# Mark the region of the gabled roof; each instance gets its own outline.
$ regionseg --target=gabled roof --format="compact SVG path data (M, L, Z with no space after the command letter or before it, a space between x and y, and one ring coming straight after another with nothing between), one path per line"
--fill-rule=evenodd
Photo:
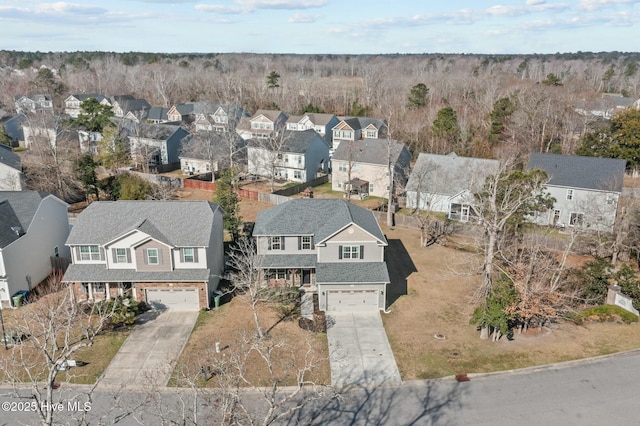
M159 140L167 140L171 138L175 133L180 133L181 137L182 138L188 135L188 132L181 127L177 125L163 124L156 124L142 123L139 127L139 135L132 135L129 137L138 137Z
M402 153L409 154L408 150L405 145L395 140L379 139L363 139L361 140L340 142L340 144L333 154L333 160L346 161L361 163L383 165L387 165L389 160L388 142L391 142L391 160L392 164L397 163Z
M96 93L90 93L86 94L73 94L68 97L65 101L69 99L71 97L73 97L82 102L82 101L93 98L100 102L106 98L104 95Z
M43 198L50 194L33 191L0 191L0 248L4 248L20 237L19 230L27 232L30 225Z
M169 110L169 108L159 107L152 107L148 110L147 117L145 117L149 120L155 120L164 121L168 120L168 118L167 114Z
M21 159L18 155L13 152L12 148L4 145L0 145L0 163L4 164L19 171L22 171L21 163Z
M316 132L312 129L308 129L301 131L292 131L288 130L284 131L281 137L283 142L279 152L285 152L302 154L306 152L315 140L323 141L322 142L325 146L326 144L325 140ZM269 149L269 144L259 139L252 139L248 141L248 146L258 148Z
M344 117L341 117L341 122L333 128L338 127L343 122L348 125L351 129L355 130L359 130L364 129L370 126L374 126L375 128L379 130L387 125L386 120L368 117L353 117L348 116Z
M259 109L251 118L251 120L253 120L261 115L267 118L273 122L276 122L281 115L283 115L285 119L285 121L288 117L283 111L277 110L273 110Z
M104 201L93 203L79 215L67 241L67 245L92 244L103 245L110 242L135 229L139 230L167 244L177 247L208 247L210 236L213 230L215 212L220 208L217 204L205 201L121 201L109 202Z
M597 190L621 192L622 190L626 161L617 159L593 157L561 155L557 154L532 153L528 165L529 170L537 169L544 170L549 178L548 185Z
M23 113L19 113L12 117L8 117L0 121L5 130L5 132L10 139L15 142L16 141L24 140L24 134L22 124L27 121L27 117Z
M499 167L499 161L497 160L458 156L454 153L443 155L420 153L412 170L406 187L406 191L416 191L453 196L465 190L476 192L482 187L487 176L497 171Z
M294 235L313 235L316 242L321 241L345 228L352 223L358 226L386 245L387 241L375 217L372 212L341 199L292 199L292 200L265 210L259 213L256 222L253 232L253 236Z
M119 105L123 112L139 111L148 109L152 106L144 99L126 99L118 102L118 106Z

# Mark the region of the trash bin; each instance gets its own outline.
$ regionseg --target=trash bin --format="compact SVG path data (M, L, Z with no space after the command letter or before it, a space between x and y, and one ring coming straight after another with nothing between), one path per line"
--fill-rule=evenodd
M23 298L23 295L21 294L17 294L12 297L13 304L15 308L17 308L21 306Z
M219 294L218 296L214 296L214 307L217 308L221 305L220 304L221 297Z

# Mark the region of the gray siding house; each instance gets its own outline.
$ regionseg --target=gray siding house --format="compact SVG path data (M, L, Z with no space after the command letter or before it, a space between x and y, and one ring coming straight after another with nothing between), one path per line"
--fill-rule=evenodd
M63 281L71 285L77 301L102 300L129 294L136 300L146 302L158 309L168 308L186 310L209 308L212 295L217 286L224 267L222 211L217 204L205 201L119 201L115 202L94 202L79 215L66 243L72 253L72 263L66 271Z
M335 199L294 199L259 213L253 233L256 243L257 254L261 257L261 268L266 285L280 285L299 286L303 294L303 312L305 298L312 297L322 311L369 310L386 309L386 285L390 282L383 251L388 244L372 212L343 200Z
M616 217L618 202L622 190L626 161L616 159L552 154L532 153L528 165L529 170L537 169L545 171L549 178L546 188L548 193L555 198L554 207L547 213L540 214L532 219L535 223L560 227L579 227L592 230L609 232L613 230Z

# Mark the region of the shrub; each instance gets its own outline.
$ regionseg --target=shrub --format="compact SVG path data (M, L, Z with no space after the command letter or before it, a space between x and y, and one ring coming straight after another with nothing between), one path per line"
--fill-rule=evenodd
M577 318L581 319L581 321L586 321L590 320L602 322L623 322L627 324L638 322L638 316L619 307L614 305L603 305L582 311L577 314Z

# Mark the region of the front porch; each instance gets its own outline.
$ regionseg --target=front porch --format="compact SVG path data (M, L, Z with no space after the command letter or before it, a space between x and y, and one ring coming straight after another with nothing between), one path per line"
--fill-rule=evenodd
M478 218L473 209L469 204L452 203L449 210L448 217L449 219L464 222L477 222Z
M134 300L137 300L136 293L133 289L133 283L129 282L80 282L78 283L74 283L71 287L72 295L77 302L91 302L107 300L118 297L132 295Z
M261 276L264 284L273 287L301 287L310 288L315 287L316 277L315 268L273 268L271 269L263 269L261 272Z

